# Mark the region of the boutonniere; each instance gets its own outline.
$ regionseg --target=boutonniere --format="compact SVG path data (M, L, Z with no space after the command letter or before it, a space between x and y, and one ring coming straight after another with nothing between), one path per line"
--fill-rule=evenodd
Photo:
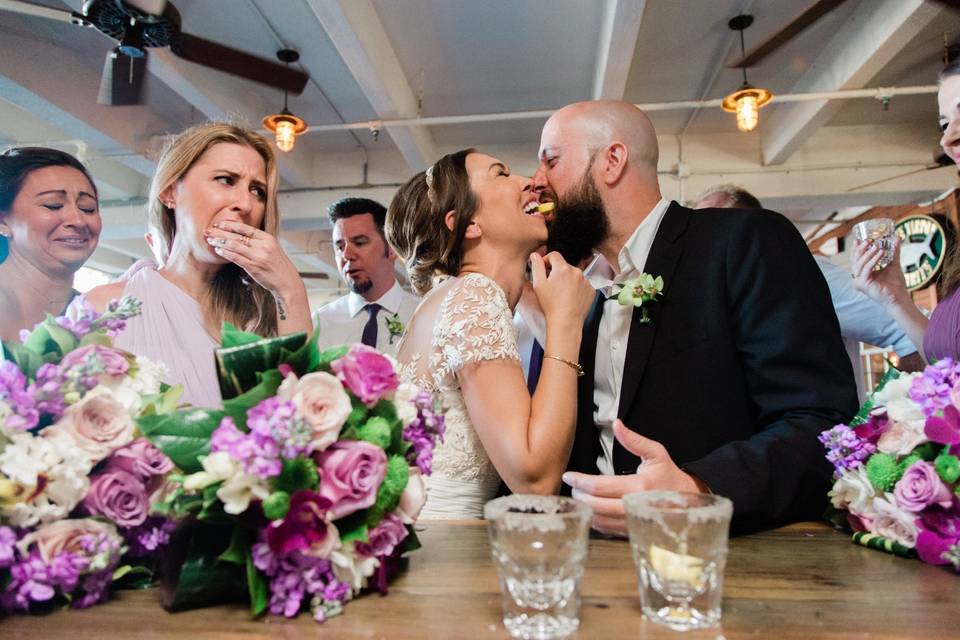
M661 276L654 277L646 273L641 273L638 277L626 280L620 286L617 296L618 302L622 305L628 305L640 308L641 312L640 322L645 324L650 322L646 303L655 301L658 296L662 295L664 284Z
M395 339L401 337L405 329L405 327L397 312L391 316L387 316L387 328L389 332L389 344L392 345Z

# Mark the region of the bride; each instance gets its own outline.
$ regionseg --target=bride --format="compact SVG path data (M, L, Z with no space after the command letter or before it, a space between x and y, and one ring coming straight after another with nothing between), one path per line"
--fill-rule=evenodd
M444 156L425 172L419 173L398 191L389 208L386 229L389 242L405 260L413 286L423 298L397 350L402 379L440 394L447 408L445 441L434 451L433 474L427 479L428 497L422 517L445 518L481 518L484 503L495 495L501 478L514 493L556 493L573 443L576 414L578 359L583 322L596 294L579 269L567 264L556 252L542 257L533 252L546 242L547 230L543 216L535 212L540 201L529 178L513 175L505 164L472 148ZM523 376L512 317L525 285L525 271L529 259L534 290L546 323L543 367L535 393L530 397Z

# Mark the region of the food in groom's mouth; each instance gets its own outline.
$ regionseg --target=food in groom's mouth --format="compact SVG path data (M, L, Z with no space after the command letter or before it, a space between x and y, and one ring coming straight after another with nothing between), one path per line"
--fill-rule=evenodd
M555 202L546 202L541 204L537 208L537 212L543 214L553 211L555 208Z

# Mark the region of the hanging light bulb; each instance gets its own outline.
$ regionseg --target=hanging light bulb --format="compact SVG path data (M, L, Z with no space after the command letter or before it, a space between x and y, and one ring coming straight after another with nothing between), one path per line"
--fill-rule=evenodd
M262 121L263 126L269 131L274 133L277 147L284 152L289 152L294 148L296 136L306 132L308 127L305 121L291 113L287 107L287 91L284 90L284 107L279 113L267 116ZM282 49L277 54L278 58L287 64L298 61L299 56L297 52L287 49Z
M754 130L759 122L759 109L772 100L773 94L768 90L752 86L747 80L746 67L742 67L743 75L743 83L738 90L725 97L721 105L722 109L728 112L736 113L737 128L741 131L748 132ZM743 31L754 22L751 15L738 15L729 21L728 25L730 29L740 31L741 57L744 58L744 40Z

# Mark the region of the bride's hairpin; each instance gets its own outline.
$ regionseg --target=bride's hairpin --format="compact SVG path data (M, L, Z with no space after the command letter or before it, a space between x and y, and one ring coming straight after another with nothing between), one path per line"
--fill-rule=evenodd
M427 196L431 204L436 204L436 195L433 184L434 180L433 174L434 166L436 165L432 165L425 171L425 179L427 187Z

